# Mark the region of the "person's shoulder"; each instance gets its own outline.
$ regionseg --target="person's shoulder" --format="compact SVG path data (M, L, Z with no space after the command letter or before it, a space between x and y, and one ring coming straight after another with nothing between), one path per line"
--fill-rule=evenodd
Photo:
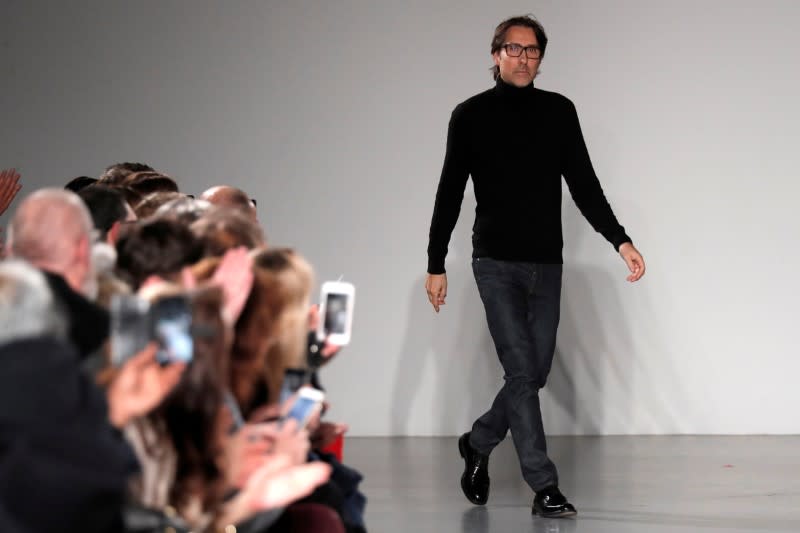
M550 105L560 107L566 109L574 109L575 107L573 102L563 94L534 87L534 91L538 98Z
M482 108L490 102L492 102L494 90L491 88L472 96L461 102L454 108L454 113L469 113Z

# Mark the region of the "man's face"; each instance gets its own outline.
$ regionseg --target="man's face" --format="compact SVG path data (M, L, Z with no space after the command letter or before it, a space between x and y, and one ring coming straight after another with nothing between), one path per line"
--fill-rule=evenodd
M493 54L494 63L499 67L500 76L504 82L519 87L524 87L531 84L537 73L541 59L529 59L524 49L518 58L507 55L506 49L502 48ZM506 32L504 44L513 43L526 47L539 45L533 29L522 26L512 26Z

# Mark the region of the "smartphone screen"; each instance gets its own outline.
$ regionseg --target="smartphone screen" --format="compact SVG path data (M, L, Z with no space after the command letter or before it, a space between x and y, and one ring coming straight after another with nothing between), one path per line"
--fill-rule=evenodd
M347 326L347 313L348 295L339 293L328 293L325 305L326 312L324 319L324 329L326 334L345 334Z
M193 354L193 342L191 328L192 319L190 302L187 297L180 296L161 298L154 304L152 316L153 322L153 336L159 343L159 348L156 359L163 364L168 364L172 362L188 362L192 360Z
M302 428L307 424L308 419L313 412L318 402L310 398L299 395L293 404L286 416L286 418L292 418L298 421L298 427Z

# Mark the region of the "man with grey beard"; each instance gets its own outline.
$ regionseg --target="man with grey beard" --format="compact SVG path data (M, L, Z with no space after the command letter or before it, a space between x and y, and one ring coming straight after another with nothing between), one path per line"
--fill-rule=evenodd
M85 357L97 349L108 336L109 328L109 318L107 312L92 303L97 293L97 280L92 263L91 255L93 223L87 208L77 195L69 191L51 188L38 190L27 197L15 212L8 230L8 255L25 260L45 273L52 291L68 312L70 320L69 336L81 355Z

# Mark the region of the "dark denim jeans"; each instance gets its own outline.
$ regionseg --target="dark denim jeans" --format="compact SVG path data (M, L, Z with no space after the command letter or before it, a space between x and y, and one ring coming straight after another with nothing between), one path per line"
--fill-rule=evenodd
M474 422L470 439L471 446L480 453L488 455L497 444L503 440L510 429L520 462L523 477L534 491L558 483L558 474L554 463L548 458L538 392L545 385L554 354L559 320L562 273L562 265L504 261L482 257L473 259L473 270L485 311L490 332L503 369L505 382L488 411Z

